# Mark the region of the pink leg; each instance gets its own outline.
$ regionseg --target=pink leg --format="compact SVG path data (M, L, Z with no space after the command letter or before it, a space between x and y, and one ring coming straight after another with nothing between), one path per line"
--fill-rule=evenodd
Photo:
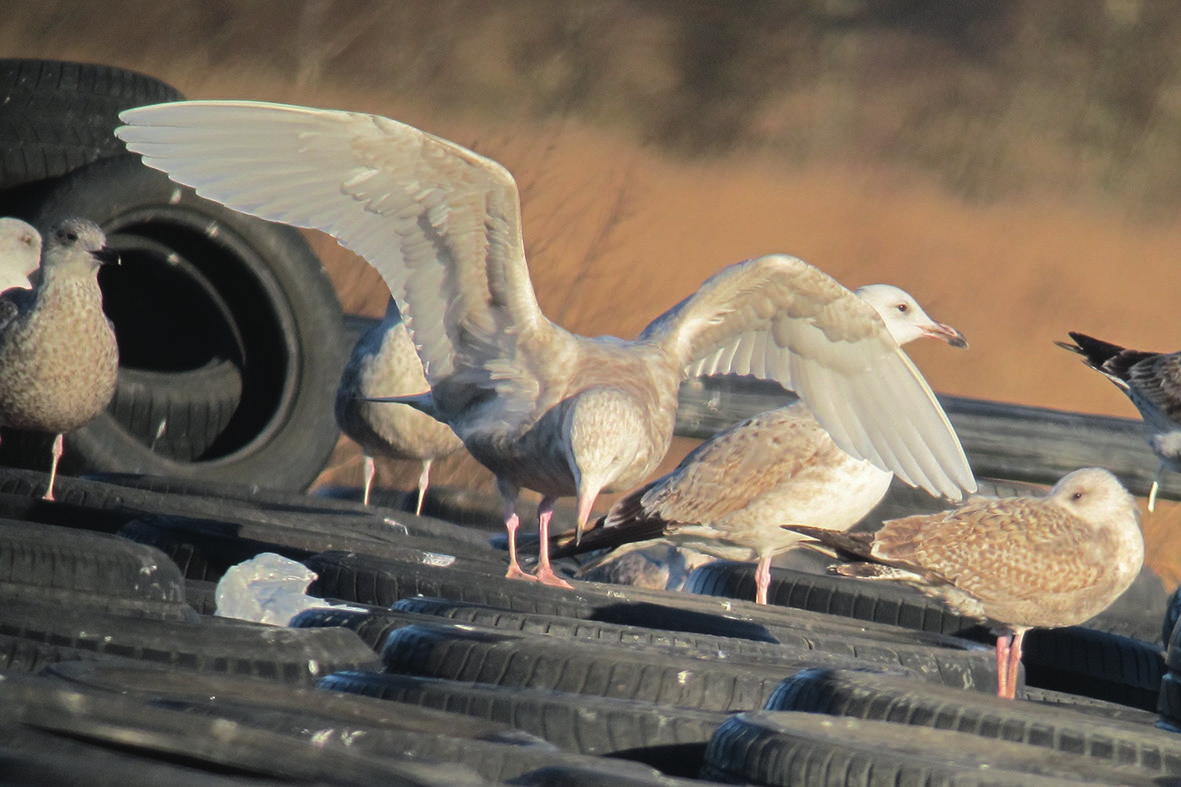
M63 452L63 434L56 434L51 451L52 457L52 461L48 487L43 499L51 501L55 499L53 493L58 464Z
M422 469L418 481L418 494L417 503L415 511L415 515L421 515L421 511L426 492L429 484L429 477L431 465L431 460L423 460Z
M1011 646L1009 656L1009 663L1007 671L1008 686L1006 691L1007 697L1011 699L1015 698L1016 688L1019 675L1020 664L1022 655L1022 646L1025 629L1020 629L1015 634Z
M553 506L557 498L544 496L538 507L540 544L539 549L539 565L536 576L542 583L568 589L573 589L571 585L563 579L557 576L552 569L549 557L549 524L553 514Z
M996 659L998 678L998 697L1005 698L1007 694L1009 681L1008 672L1010 664L1010 658L1012 634L1006 634L997 636L996 647Z
M363 496L363 501L364 505L369 505L370 501L370 494L373 480L375 476L375 462L373 458L366 454L363 458L363 473L364 477Z
M772 556L768 555L762 556L758 562L755 575L756 585L756 603L764 605L768 604L768 592L770 580L770 567Z
M535 581L535 577L523 571L518 563L515 536L520 523L516 508L515 500L508 500L506 504L506 527L508 534L508 541L510 562L505 578Z

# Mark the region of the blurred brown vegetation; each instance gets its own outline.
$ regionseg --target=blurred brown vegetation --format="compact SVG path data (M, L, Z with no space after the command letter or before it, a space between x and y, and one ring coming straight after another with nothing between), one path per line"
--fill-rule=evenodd
M103 62L151 73L194 97L257 98L374 112L403 120L492 156L511 168L521 184L531 268L543 309L573 331L631 336L726 263L771 251L797 253L851 286L887 280L911 290L935 317L961 328L973 343L969 352L919 346L912 353L937 391L1133 417L1133 407L1113 387L1051 343L1072 328L1145 349L1178 349L1176 252L1181 242L1181 19L1172 0L809 0L730 3L659 0L350 1L120 0L104 3L10 0L0 24L3 55ZM314 238L348 309L379 315L385 303L377 276L326 238ZM1149 526L1165 549L1178 515L1166 511ZM413 470L395 467L384 479L408 488ZM451 463L440 476L478 478L480 472ZM356 474L355 452L341 451L340 462Z

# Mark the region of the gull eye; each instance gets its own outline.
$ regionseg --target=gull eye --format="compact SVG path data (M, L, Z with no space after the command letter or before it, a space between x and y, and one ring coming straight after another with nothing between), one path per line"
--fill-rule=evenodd
M1081 500L1085 496L1083 491L1076 491L1072 494L1071 498L1073 501L1077 501Z
M905 314L909 313L910 309L909 304L905 303L899 303L896 308L901 314Z

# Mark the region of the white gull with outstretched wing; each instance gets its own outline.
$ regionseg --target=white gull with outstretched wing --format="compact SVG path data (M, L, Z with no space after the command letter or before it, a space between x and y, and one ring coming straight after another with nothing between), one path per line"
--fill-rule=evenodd
M526 266L517 185L506 168L465 148L396 121L369 114L243 101L194 101L149 106L125 111L117 135L148 164L214 201L262 218L325 231L373 264L388 285L419 352L432 393L415 402L452 426L472 454L495 473L506 504L510 546L517 526L516 499L521 486L541 493L541 578L556 583L545 548L553 502L558 496L577 495L579 525L585 525L598 492L633 488L654 470L670 446L680 380L698 374L748 374L776 380L799 394L841 448L936 494L958 499L976 486L960 443L931 390L870 306L817 268L791 256L775 254L731 265L708 279L698 291L658 318L634 341L576 336L551 322L539 309ZM510 575L522 575L511 552Z

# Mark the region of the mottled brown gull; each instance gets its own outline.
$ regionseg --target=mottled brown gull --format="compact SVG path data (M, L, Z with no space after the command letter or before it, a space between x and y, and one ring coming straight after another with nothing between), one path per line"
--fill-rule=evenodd
M1023 637L1030 628L1053 628L1080 624L1104 610L1128 588L1141 569L1145 550L1134 499L1109 471L1085 467L1061 478L1046 497L971 498L961 506L948 511L887 521L878 532L850 534L797 525L784 526L841 553L863 561L835 567L835 572L846 576L907 581L959 613L988 623L997 633L998 696L1014 697Z
M845 531L861 520L883 498L894 474L842 451L802 402L787 407L765 412L721 431L691 452L672 472L622 498L580 546L561 549L560 554L607 547L656 539L730 560L756 560L756 603L766 604L772 559L798 543L800 537L778 526L786 521ZM890 285L869 285L856 291L881 317L888 332L900 346L920 337L936 338L957 347L967 347L960 331L930 318L910 294ZM599 567L599 560L585 566L580 575Z
M99 265L119 259L105 244L105 237L100 228L88 220L69 218L52 229L48 235L36 285L32 290L12 289L0 295L0 426L54 433L49 483L44 498L52 500L58 462L62 452L62 435L91 422L109 403L115 391L118 369L118 350L113 329L102 310L102 294L96 277Z
M787 255L771 255L728 266L647 327L637 340L577 337L551 322L538 307L525 260L517 186L505 168L458 145L380 116L255 102L210 101L156 105L125 111L117 135L147 163L206 197L263 218L324 230L364 257L385 279L417 348L432 391L409 401L452 426L474 457L494 472L506 504L511 576L523 576L515 557L516 503L522 486L540 493L541 544L538 577L565 586L548 565L548 525L556 497L576 494L580 530L599 492L633 488L651 473L667 451L673 431L679 382L695 374L732 373L771 378L798 392L842 448L937 494L957 499L976 486L958 439L925 381L893 341L873 309L818 269Z
M360 445L364 455L364 478L363 501L368 506L375 469L374 457L379 456L397 460L415 460L421 464L415 513L420 515L433 461L457 451L464 446L449 426L407 405L366 401L370 397L421 393L429 388L420 361L395 303L391 299L383 320L359 338L343 371L335 402L335 415L342 432Z
M16 287L27 289L31 287L30 277L40 264L42 239L38 231L26 222L12 217L2 217L0 221L0 292Z
M1161 353L1128 349L1076 332L1067 332L1075 343L1055 342L1059 346L1083 356L1085 364L1100 372L1126 394L1139 411L1145 425L1147 442L1160 461L1149 495L1148 510L1154 512L1160 479L1166 469L1181 473L1181 352Z

